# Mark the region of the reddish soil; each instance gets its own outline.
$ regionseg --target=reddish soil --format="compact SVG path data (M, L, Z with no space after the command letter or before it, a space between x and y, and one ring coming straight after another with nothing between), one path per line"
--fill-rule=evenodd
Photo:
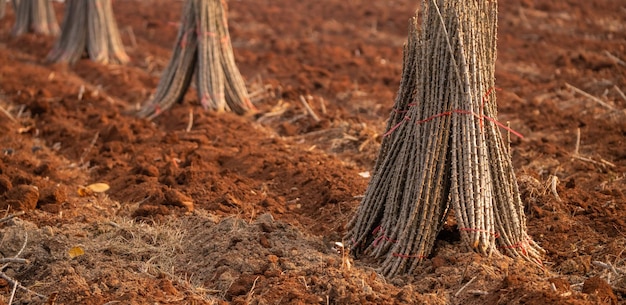
M462 247L452 227L441 235L433 254L415 274L385 280L376 274L373 264L351 260L333 250L365 189L387 119L398 87L408 23L420 1L319 0L229 1L229 21L237 62L254 95L258 113L246 117L203 111L192 90L181 103L151 122L127 114L150 97L167 62L177 30L181 1L164 0L130 0L114 2L116 17L132 62L125 66L103 66L84 60L72 66L46 64L44 59L55 38L29 34L12 38L13 11L9 8L0 23L0 106L9 113L0 113L0 209L10 214L23 210L25 214L0 224L0 254L27 258L29 263L10 263L1 270L32 291L44 295L49 304L249 304L619 304L626 300L626 95L626 2L611 0L563 1L501 0L497 71L500 119L525 136L511 139L512 155L525 201L530 234L547 252L543 270L525 262L499 257L483 258ZM46 303L32 293L17 289L15 304ZM112 187L105 193L77 193L80 188L99 181ZM0 279L0 304L9 302L12 284ZM305 110L299 96L306 98L321 120L317 122ZM63 3L53 2L62 21ZM572 89L570 85L594 96L595 100Z

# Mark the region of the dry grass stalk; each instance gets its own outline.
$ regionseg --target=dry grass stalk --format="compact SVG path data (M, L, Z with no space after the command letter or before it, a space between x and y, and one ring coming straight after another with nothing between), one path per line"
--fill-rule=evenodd
M0 107L0 112L1 112L8 118L13 122L17 122L17 120L13 117L9 111L5 109L1 104ZM0 0L1 1L3 0Z
M320 103L321 111L323 115L326 115L327 114L326 103L324 98L322 97L319 98Z
M124 49L118 27L113 14L111 0L67 0L65 6L65 14L62 27L61 35L56 42L55 46L48 56L48 61L53 62L66 62L72 64L79 60L86 52L91 60L99 63L108 64L123 64L128 62L129 58Z
M185 130L186 132L190 132L192 130L193 124L193 109L190 109L189 113L189 117L188 124Z
M319 122L320 120L320 119L311 107L307 101L306 98L301 95L300 94L299 98L301 102L305 108L307 112L314 120L314 121Z
M606 160L600 158L600 162L584 156L580 154L579 149L580 151L581 131L579 127L577 130L577 135L576 139L574 152L571 154L572 158L575 159L582 161L591 163L605 168L607 166L615 169L616 165Z
M129 40L130 38L132 48L135 49L137 46L138 45L136 37L133 30L132 26L127 26L125 29L129 36Z
M615 85L614 84L614 89L620 96L625 102L626 100L626 95L620 88Z
M235 63L227 22L225 2L217 0L186 0L183 8L181 25L170 62L162 75L153 98L143 106L138 115L142 117L154 118L177 102L181 101L189 86L195 71L199 100L204 108L219 111L232 111L238 114L243 114L253 109L244 81Z
M410 28L409 38L405 47L402 80L394 109L389 120L372 179L355 217L349 222L347 240L352 241L355 254L372 256L382 261L381 272L388 276L410 272L429 254L448 210L453 207L464 243L476 251L486 255L503 251L512 256L519 256L538 261L542 250L526 233L526 223L521 200L508 150L499 129L503 125L496 121L497 113L493 90L496 52L497 1L467 1L433 0L423 2L422 28L418 31L415 17Z
M604 50L605 55L608 57L616 63L625 67L626 67L626 62L625 62L618 57L614 55L607 50Z
M254 290L256 286L257 282L260 277L258 276L257 276L254 281L252 286L248 293L247 293L245 298L246 302L244 303L249 304L251 303L255 292ZM306 285L306 282L305 283Z
M17 263L26 264L31 263L27 260L22 258L13 257L11 258L0 258L0 264L11 263Z
M475 296L481 296L488 295L489 293L489 292L481 290L470 290L467 292Z
M458 290L454 295L456 297L458 297L461 293L464 290L471 284L476 280L477 276L476 276L471 279Z
M559 185L559 180L557 176L553 175L551 175L550 180L550 189L552 193L558 202L562 202L562 200L559 195L557 189L558 183Z
M621 273L625 273L623 272L619 272L618 269L614 268L616 267L610 263L611 262L606 263L599 261L592 261L592 264L596 266L600 267L613 272L615 274L619 276Z
M96 132L90 143L90 145L84 151L81 155L80 157L80 161L81 167L85 165L85 159L89 154L93 148L94 148L96 143L99 138L99 132Z
M51 1L46 0L23 0L14 2L15 14L15 23L12 32L12 36L18 36L28 32L33 32L37 34L50 35L58 36L59 30L58 24Z
M35 292L22 285L15 279L9 276L2 271L6 269L10 263L18 263L27 264L28 262L27 260L20 258L28 243L28 234L25 234L24 241L21 248L13 257L9 258L2 258L2 265L0 269L0 278L11 284L12 288L8 304L12 304L15 294L18 288L28 293L30 293L42 299L45 299L45 296ZM10 219L14 217L18 216L18 214L14 214L9 217L4 217L3 219Z
M25 212L23 211L19 211L19 212L6 216L0 219L0 224L8 221L14 218L25 214Z
M565 83L566 87L575 92L579 94L584 96L589 99L612 111L613 111L617 110L611 105L592 95L568 83Z

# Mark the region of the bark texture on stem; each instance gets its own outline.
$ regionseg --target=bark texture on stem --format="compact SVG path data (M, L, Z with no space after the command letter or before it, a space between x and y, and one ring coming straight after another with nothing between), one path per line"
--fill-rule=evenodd
M48 56L48 61L55 62L66 62L72 64L87 54L90 59L96 62L106 64L123 64L128 62L129 58L124 48L112 8L111 0L67 0L61 34Z
M12 32L12 36L18 36L28 32L33 32L39 34L56 36L59 32L59 28L55 13L51 3L49 0L22 0L14 2L15 14L15 23Z
M195 71L196 85L201 105L206 109L217 111L231 111L239 114L243 114L253 109L244 81L236 65L229 33L226 14L226 2L218 0L186 0L183 9L181 25L179 31L170 61L163 72L155 93L151 100L142 107L138 114L142 117L154 118L177 102L181 101L189 86Z
M417 16L410 25L408 41L405 46L402 79L395 105L390 117L372 179L354 218L348 225L347 241L352 243L353 253L357 256L369 256L379 260L381 274L391 276L410 272L431 253L437 235L443 225L448 211L453 210L464 245L484 255L503 253L526 258L538 264L543 250L526 234L526 222L510 155L500 133L494 88L495 80L497 5L496 0L429 0L422 2L421 28L417 24Z

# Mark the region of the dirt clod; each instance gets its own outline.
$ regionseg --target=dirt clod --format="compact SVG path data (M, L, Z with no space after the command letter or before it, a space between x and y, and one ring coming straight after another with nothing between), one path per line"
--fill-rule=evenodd
M7 176L3 175L0 175L0 195L2 195L13 188L12 184L10 180Z
M8 191L5 196L6 198L6 202L12 209L20 211L28 211L32 210L36 208L39 197L39 190L36 186L30 185L17 185L17 186ZM0 208L5 209L8 207L6 206Z
M42 189L40 193L38 204L42 205L45 204L60 204L67 201L68 197L67 190L65 186L50 186Z
M556 289L558 293L562 294L571 291L571 288L570 283L567 279L560 277L556 277L558 278L553 278L549 279L549 282L553 284Z
M597 296L598 300L604 304L617 305L617 298L612 289L610 285L603 279L599 277L595 276L587 279L584 283L582 291L584 293Z
M193 199L183 194L179 191L174 189L169 189L164 192L165 198L164 205L172 205L186 208L189 212L193 211L194 207Z

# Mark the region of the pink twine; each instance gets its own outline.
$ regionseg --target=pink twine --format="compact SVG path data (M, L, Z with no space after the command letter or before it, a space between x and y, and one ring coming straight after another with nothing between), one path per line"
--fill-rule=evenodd
M399 114L401 113L405 113L409 111L408 109L406 110L399 110L394 108L393 110L392 108L392 111ZM414 106L417 104L413 103L410 103L406 105L410 107L412 106Z
M216 38L220 37L220 43L225 44L227 44L229 41L229 37L225 35L226 36L220 36L219 33L208 31L200 31L200 29L198 29L197 28L196 33L198 36L206 36L214 38Z
M187 39L188 31L186 31L183 35L181 39L180 46L184 49L186 47L187 43Z
M467 110L459 109L454 109L449 111L448 111L437 114L422 120L416 122L416 124L422 124L433 120L437 118L445 116L449 116L453 114L461 114L472 115L478 117L482 121L483 118L510 132L516 136L520 138L524 138L524 136L520 133L505 125L493 118L489 117L485 115L479 115L473 112ZM395 125L388 131L382 136L385 137L389 135L395 131L402 124L410 119L407 115L404 119Z
M384 134L383 133L383 137L387 137L388 136L392 133L404 123L404 122L409 120L410 118L411 117L405 116L404 119L399 122L395 125L388 131Z
M405 254L397 253L393 253L391 254L395 257L404 258L415 258L422 259L427 257L423 255L417 255Z
M501 235L497 232L493 232L486 230L482 229L470 228L459 228L460 231L477 232L482 232L487 233L494 236L494 238L499 238L500 236Z
M484 111L484 107L486 100L486 99L491 93L494 89L498 90L502 90L499 88L498 88L490 87L487 92L482 96L481 101L480 114L479 112L480 117L480 121L481 131L482 131L483 124L482 117L484 116L483 111Z
M526 239L512 245L508 246L502 246L499 248L506 249L512 249L519 248L521 251L523 255L527 255L526 245L528 245L528 242L532 240L530 239Z
M218 35L217 33L208 31L204 32L199 29L197 29L196 32L198 36L202 36L217 37Z
M398 241L393 239L392 239L383 233L386 231L379 225L373 230L372 235L376 235L379 231L381 234L381 235L375 238L372 244L373 247L377 247L380 243L381 240L387 241L388 242L395 243Z
M252 111L256 111L258 110L256 106L254 106L254 105L250 99L248 98L247 97L244 101L244 102Z
M218 98L224 97L224 95L222 94L204 94L201 100L201 106L202 104L204 108L208 108L208 102L216 100Z
M372 244L373 247L377 247L380 243L381 240L384 240L392 243L396 243L397 241L393 239L392 239L385 235L381 235L374 240Z
M437 114L432 116L416 122L416 124L422 124L430 121L440 117L447 116L454 114L461 114L472 115L478 118L482 131L483 123L483 119L487 120L506 130L511 133L520 138L525 138L522 134L503 124L497 120L493 118L487 116L483 114L485 102L487 97L495 90L502 90L498 88L491 87L483 96L479 115L471 111L460 109L455 109ZM401 126L404 122L409 120L411 118L406 115L403 120L399 122L387 131L383 136L384 137L388 136ZM400 110L394 109L393 111L397 113L405 113L409 110ZM413 106L416 104L412 103L408 106Z
M374 235L379 231L381 230L381 226L379 225L372 231L372 235Z
M160 105L156 104L158 105L155 105L155 114L158 115L162 112Z

